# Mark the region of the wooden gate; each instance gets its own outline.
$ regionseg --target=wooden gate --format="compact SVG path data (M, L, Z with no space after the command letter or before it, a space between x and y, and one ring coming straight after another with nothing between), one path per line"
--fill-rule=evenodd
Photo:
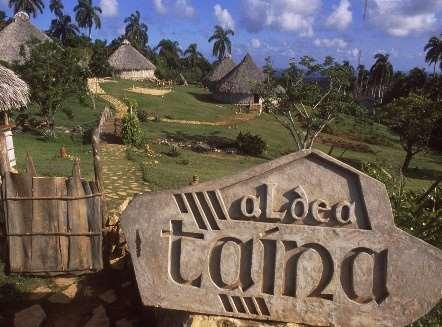
M78 274L98 271L103 268L103 230L106 218L106 209L104 195L102 189L102 177L99 146L102 127L106 120L113 118L108 109L103 112L97 128L93 133L92 142L94 160L95 178L92 182L81 179L80 166L78 159L73 163L72 177L38 177L32 159L28 154L25 172L17 173L12 171L8 160L4 137L0 137L1 209L0 224L0 236L4 235L3 240L9 272L15 273L46 274L52 275L70 273Z

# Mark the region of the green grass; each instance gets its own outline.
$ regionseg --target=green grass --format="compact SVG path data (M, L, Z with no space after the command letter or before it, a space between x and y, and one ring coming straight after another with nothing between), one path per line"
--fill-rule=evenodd
M73 159L77 157L80 159L82 176L88 179L92 178L93 174L93 160L90 144L84 144L80 135L68 133L72 128L81 126L85 130L96 127L99 116L105 105L102 100L96 100L96 111L92 110L89 104L84 103L73 97L66 100L65 106L72 112L72 116L68 116L63 112L59 112L55 114L56 128L56 138L48 140L37 133L28 132L15 134L14 139L15 151L17 159L17 168L20 170L26 166L25 156L28 152L32 156L38 176L70 176L72 171ZM60 154L60 149L62 145L66 146L70 159L61 159ZM35 113L35 108L32 109Z
M209 180L225 176L250 167L266 159L270 160L295 150L294 143L286 130L269 115L264 114L258 119L235 125L217 126L175 124L160 122L147 122L142 125L148 140L152 143L159 138L170 137L187 140L209 140L224 139L233 142L240 131L261 135L268 145L264 158L252 158L243 156L198 154L187 150L182 150L182 160L165 156L159 157L159 166L146 173L146 180L153 184L153 189L165 189L187 185L194 175L199 175L202 180ZM119 81L102 84L103 90L120 99L128 97L137 101L140 107L154 114L175 119L209 121L228 120L234 116L234 107L225 105L219 106L211 101L207 90L196 87L175 87L173 92L163 97L136 94L127 91L131 86L144 87L151 87L147 84L142 82ZM365 162L375 161L399 173L405 154L400 145L398 136L391 133L387 127L376 123L368 123L362 119L341 114L327 129L327 133L350 142L362 142L371 152L360 152L350 148L334 147L332 155L358 168ZM407 187L414 189L424 188L442 174L442 157L440 153L429 152L416 155L411 164L408 176ZM73 120L62 113L57 114L57 123L64 126L76 126L94 119L98 114L70 99L68 103L75 115ZM71 147L71 152L78 154L82 160L83 171L87 174L91 172L88 157L88 152L76 142L67 144ZM46 171L52 171L48 165L45 169L44 162L54 157L42 154L40 166ZM331 144L316 144L316 148L328 153L331 148ZM57 171L67 173L72 168L64 162ZM25 144L29 143L30 149L35 148L30 139ZM97 107L104 107L103 103L97 100ZM183 160L190 162L188 165L182 165ZM36 148L41 148L42 144L35 144ZM146 161L138 155L138 161ZM156 152L165 152L160 147ZM60 139L59 145L65 141ZM56 145L50 151L55 151ZM18 155L20 160L20 148Z
M131 86L136 86L149 88L149 86L141 82L121 81L117 83L102 83L101 86L107 92L122 100L126 97L132 99L136 100L140 108L144 109L151 113L159 116L162 118L167 118L183 120L214 121L224 120L230 117L234 114L234 107L230 105L222 105L213 103L207 90L193 86L187 87L178 86L173 88L173 91L163 97L157 96L143 95L127 91Z

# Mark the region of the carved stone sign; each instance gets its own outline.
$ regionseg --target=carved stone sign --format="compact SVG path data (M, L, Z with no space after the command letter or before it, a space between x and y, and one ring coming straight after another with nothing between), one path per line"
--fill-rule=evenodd
M123 213L122 224L128 243L142 300L145 305L203 313L252 319L302 323L317 326L405 326L428 312L442 297L442 253L437 249L403 232L394 225L389 199L384 186L379 182L348 166L320 152L307 151L292 154L256 167L236 176L175 191L145 194L135 198Z

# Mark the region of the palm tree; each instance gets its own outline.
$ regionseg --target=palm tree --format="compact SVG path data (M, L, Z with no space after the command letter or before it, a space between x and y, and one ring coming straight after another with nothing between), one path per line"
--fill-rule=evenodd
M56 38L64 45L66 45L67 41L75 37L79 33L79 29L76 25L72 23L71 17L68 15L62 15L56 17L56 19L52 20L49 32L50 36Z
M34 17L36 17L38 11L43 14L44 4L42 0L9 0L9 7L13 9L14 13L21 11L25 12L30 15Z
M377 96L380 100L381 104L383 100L383 95L386 87L389 83L393 74L393 67L389 60L389 54L383 54L379 53L374 56L376 61L370 70L370 83L372 86L372 94L374 97L377 89Z
M367 89L369 80L369 71L367 70L366 69L364 65L359 65L357 68L357 92L359 96L363 94L364 94Z
M192 43L194 44L190 44L188 48L184 51L184 56L186 57L186 61L190 64L191 67L195 67L198 63L199 59L203 57L203 55L202 53L198 51L198 47L196 43Z
M441 38L435 36L430 38L424 49L426 52L426 56L425 61L429 64L434 64L434 75L436 72L436 67L439 62L440 68L442 71L442 38ZM441 36L442 37L442 33Z
M158 55L159 53L159 57L161 57L165 59L168 65L174 68L178 68L180 64L180 60L179 62L180 57L183 53L179 46L179 42L166 39L162 39L159 43L153 50L155 51L159 50Z
M49 5L50 11L54 13L57 16L62 16L63 14L64 5L63 4L61 0L50 0L50 4Z
M230 35L234 36L234 31L231 29L224 29L220 26L216 24L214 34L209 38L208 42L216 41L215 42L213 46L213 56L217 57L220 61L226 57L226 53L231 54L231 42L229 38L229 34Z
M124 23L126 23L125 32L125 37L130 41L132 45L141 50L145 49L148 42L148 26L141 22L140 12L138 10L129 17L124 20Z
M103 13L102 12L101 8L97 6L93 6L92 0L78 0L78 4L74 7L74 11L76 14L76 20L79 27L84 28L88 28L89 34L89 40L91 37L91 32L93 25L97 29L101 29L101 20L99 14Z

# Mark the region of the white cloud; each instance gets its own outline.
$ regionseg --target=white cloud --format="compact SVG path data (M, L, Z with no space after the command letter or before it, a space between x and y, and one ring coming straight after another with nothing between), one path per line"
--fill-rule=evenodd
M327 18L326 23L327 27L328 26L334 27L340 30L344 30L351 24L352 20L352 12L350 9L350 4L349 0L341 0L339 4L334 10L331 15Z
M188 3L187 0L177 0L175 4L175 7L178 15L185 17L191 18L191 17L195 16L195 8Z
M326 38L321 38L323 39L318 38L314 40L314 44L319 47L343 49L347 47L348 43L344 40L340 38L330 38L332 39Z
M437 14L438 11L442 10L442 0L404 0L400 1L380 0L374 0L374 1L369 11L370 20L376 25L380 27L392 36L403 37L413 34L419 34L424 32L431 31L436 28L438 23Z
M117 15L118 13L118 1L116 0L101 0L100 2L100 6L102 10L102 13L104 17L113 17Z
M214 13L218 21L218 23L221 27L225 28L229 28L233 30L235 27L235 23L233 18L230 13L227 9L223 9L220 4L216 4L214 7Z
M163 0L153 0L153 4L156 11L160 14L165 14L167 11L165 4L164 5Z
M261 47L261 42L260 40L256 38L252 38L250 43L252 48L257 49Z
M246 27L249 32L257 32L266 27L270 27L281 31L296 32L302 36L312 36L314 33L313 28L314 20L314 16L320 9L322 2L321 0L242 0L243 10L243 21Z
M196 12L195 8L189 3L189 0L153 0L154 8L158 14L164 15L169 12L170 12L178 16L183 17L190 18L195 16Z

